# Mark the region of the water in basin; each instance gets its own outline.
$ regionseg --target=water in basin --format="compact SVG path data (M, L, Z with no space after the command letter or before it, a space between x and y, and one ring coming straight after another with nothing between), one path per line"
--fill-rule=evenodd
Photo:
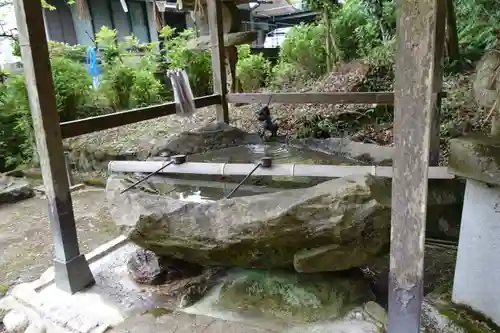
M256 163L263 157L273 157L273 163L321 164L334 165L351 165L355 163L348 158L316 151L306 147L294 146L277 143L270 144L248 145L225 148L189 156L187 161L196 162L229 163ZM223 198L231 192L244 177L240 176L231 176L197 175L188 174L174 175L170 174L166 176L161 175L150 178L146 185L156 192L182 200L201 202L208 200L218 200ZM233 196L246 196L279 191L285 189L310 187L329 178L307 177L272 176L256 176L250 178Z

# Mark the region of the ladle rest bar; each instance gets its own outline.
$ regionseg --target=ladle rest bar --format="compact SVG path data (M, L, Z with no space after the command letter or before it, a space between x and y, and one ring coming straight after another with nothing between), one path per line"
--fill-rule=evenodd
M253 176L292 176L323 177L339 178L354 175L361 175L370 174L378 176L392 178L393 168L389 166L351 166L329 165L289 164L274 164L268 168L259 168L254 172ZM188 162L179 165L173 164L163 169L160 173L169 174L202 174L211 175L234 176L240 175L245 176L254 169L256 164L226 163L211 163ZM148 173L156 171L169 162L167 161L111 161L108 165L108 172L141 173ZM449 173L447 167L430 167L428 179L453 179L455 176Z

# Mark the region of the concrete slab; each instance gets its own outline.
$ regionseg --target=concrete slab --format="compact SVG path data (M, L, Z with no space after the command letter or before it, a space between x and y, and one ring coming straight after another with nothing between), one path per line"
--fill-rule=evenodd
M500 256L500 225L499 221L500 205L500 186L489 185L468 178L467 182L464 203L453 290L453 302L467 306L492 320L495 324L500 326L500 268L497 261Z
M31 313L32 321L40 321L57 326L63 332L69 332L86 333L103 331L105 328L117 325L129 317L155 307L164 307L170 300L154 294L149 290L134 283L128 276L126 269L126 262L130 254L136 250L136 246L126 242L120 237L93 252L86 256L90 263L90 267L97 283L86 291L71 295L56 288L53 279L53 270L49 269L37 280L33 282L19 285L12 290L10 296L0 302L0 309L16 310Z

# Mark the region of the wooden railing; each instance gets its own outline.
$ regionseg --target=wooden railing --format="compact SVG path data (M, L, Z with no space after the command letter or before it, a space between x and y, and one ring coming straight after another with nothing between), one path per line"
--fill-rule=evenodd
M175 103L173 102L163 104L123 111L105 115L87 118L79 120L60 123L63 138L69 138L89 133L108 129L143 121L174 114L176 113ZM201 108L221 103L221 95L210 95L202 97L195 98L195 105L197 108Z
M249 93L227 94L227 101L230 103L260 103L265 104L269 103L300 104L314 103L327 104L381 104L390 105L394 104L394 92L351 92L297 93L293 92L291 93ZM68 138L130 124L138 122L175 114L176 110L174 101L162 104L134 109L125 111L61 123L62 138ZM201 108L213 105L219 105L221 102L221 95L210 95L196 98L195 99L195 107ZM441 93L439 97L445 97L446 93Z

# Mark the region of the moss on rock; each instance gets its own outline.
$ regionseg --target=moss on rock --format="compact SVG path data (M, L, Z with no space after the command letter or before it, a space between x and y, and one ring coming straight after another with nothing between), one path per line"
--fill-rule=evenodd
M449 281L444 283L427 296L423 306L422 328L425 330L425 333L490 333L499 332L500 328L483 315L465 306L452 303L451 297L452 289L452 283Z
M468 178L493 184L500 185L500 139L490 137L480 134L470 136L462 137L450 140L449 166L452 172L459 176Z
M287 271L244 270L227 278L221 288L216 306L225 310L235 310L250 315L256 315L279 320L305 323L326 320L335 320L341 318L354 308L374 299L368 282L358 270L341 273L331 274L303 274Z

